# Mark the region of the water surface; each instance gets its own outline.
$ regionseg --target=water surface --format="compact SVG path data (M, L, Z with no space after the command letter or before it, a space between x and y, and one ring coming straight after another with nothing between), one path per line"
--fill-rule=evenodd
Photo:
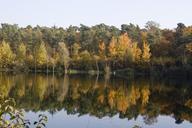
M3 96L16 98L15 99L17 103L17 107L25 110L25 118L32 121L37 119L38 115L41 113L48 115L48 119L47 128L64 128L62 127L74 128L131 128L137 125L146 128L192 128L192 81L185 79L178 78L176 79L164 79L148 77L146 78L141 77L133 78L128 78L101 76L79 75L68 75L63 76L39 74L19 74L15 75L11 74L0 74L0 91Z

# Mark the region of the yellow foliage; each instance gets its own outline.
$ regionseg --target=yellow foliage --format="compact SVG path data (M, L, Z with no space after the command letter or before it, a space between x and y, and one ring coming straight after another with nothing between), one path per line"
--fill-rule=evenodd
M185 28L184 28L183 32L183 36L188 36L192 35L192 26L190 26Z
M8 65L13 63L15 56L15 55L12 51L9 44L4 41L3 41L1 45L0 46L0 65L3 67L9 66Z
M129 99L129 98L126 94L128 93L123 89L125 88L119 88L116 94L116 98L117 110L123 113L125 113L130 105L128 101Z
M101 57L104 57L105 55L105 44L102 40L99 44L99 53Z
M129 97L129 101L130 105L136 105L136 101L140 98L140 92L138 87L137 89L134 85L133 87L132 85L131 90Z
M69 52L67 47L64 42L60 42L59 45L59 52L60 62L63 63L63 64L65 68L66 71L69 65L70 57L69 56Z
M78 56L79 52L80 47L81 48L79 44L78 43L74 43L72 47L73 51L72 55L74 59L78 59L78 58L79 54Z
M132 52L133 54L133 62L137 62L140 61L141 57L141 53L142 54L140 47L139 49L136 42L134 43L133 44Z
M35 56L37 65L40 66L42 66L46 64L47 62L47 53L46 48L44 43L42 42L38 48L36 50Z
M151 55L150 50L149 44L147 42L143 42L143 46L142 59L144 62L150 62Z
M121 59L125 59L130 61L133 62L137 62L141 60L141 53L142 55L141 49L137 46L137 42L132 42L132 41L126 33L121 35L118 38L118 40L113 37L112 38L108 48L109 52L109 56L112 57L117 57Z
M131 40L128 36L127 34L122 34L120 37L119 35L117 47L118 56L120 57L124 57L125 56L127 52L129 52L132 46L132 44Z
M128 107L129 107L128 100L126 96L120 96L119 98L118 96L117 103L117 108L120 112L125 113Z
M28 65L30 65L34 63L34 58L32 54L29 54L26 58L26 63L27 61Z
M47 80L44 80L46 79L42 76L37 76L39 77L36 77L34 84L34 90L35 96L37 96L41 102L44 98L45 92L46 92L47 86L48 85Z
M99 96L97 99L98 102L102 104L104 103L104 95L102 94L100 95Z
M192 109L192 99L191 99L187 100L187 102L185 103L185 107L186 106Z
M142 105L144 105L148 103L149 99L150 91L148 86L146 86L141 90L142 98Z
M22 64L25 62L26 56L26 45L25 47L24 43L21 43L18 48L17 55L17 59L21 65Z
M116 92L114 90L110 90L109 94L108 95L108 102L111 108L115 107L115 96Z
M191 53L192 53L192 43L188 43L187 45L186 43L186 50Z
M3 76L0 76L0 96L4 97L8 97L9 95L9 93L13 85L13 83L12 79L9 78L11 77L5 76L7 77Z
M108 55L111 57L115 57L117 53L116 45L117 41L113 36L112 39L109 45L108 49L110 54Z
M23 84L19 85L19 87L15 90L17 95L17 96L21 98L21 97L25 96L25 88L24 84Z
M78 93L79 83L76 84L75 83L72 87L72 99L75 100L79 98L80 96L79 91Z

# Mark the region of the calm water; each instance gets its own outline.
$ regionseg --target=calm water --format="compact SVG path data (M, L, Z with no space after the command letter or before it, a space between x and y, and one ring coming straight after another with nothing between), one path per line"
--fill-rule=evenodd
M17 103L17 107L25 110L25 115L26 119L30 119L31 121L36 120L40 113L46 114L48 118L47 128L61 128L65 127L70 128L131 128L137 125L146 128L192 128L192 81L184 79L168 79L146 78L125 78L100 76L100 77L86 75L82 76L61 76L25 74L18 75L4 74L0 74L0 91L3 96L16 98L15 99Z

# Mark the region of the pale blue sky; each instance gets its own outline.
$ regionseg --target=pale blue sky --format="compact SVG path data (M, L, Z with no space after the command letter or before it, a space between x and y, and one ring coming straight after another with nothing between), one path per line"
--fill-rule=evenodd
M147 21L152 20L160 23L162 28L174 28L178 22L182 22L187 25L192 25L192 0L0 0L0 23L15 23L20 25L18 26L23 26L30 25L34 26L38 24L38 25L43 26L50 26L57 25L55 26L67 27L70 25L75 25L84 24L90 26L102 23L115 26L120 27L121 24L127 24L132 23L137 24L143 27Z

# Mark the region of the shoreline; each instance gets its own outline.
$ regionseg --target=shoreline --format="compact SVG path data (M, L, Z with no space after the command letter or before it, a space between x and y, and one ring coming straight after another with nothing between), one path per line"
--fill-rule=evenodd
M17 69L13 69L9 68L1 69L0 67L0 72L3 73L12 73L16 74L25 73L29 73L46 74L61 74L76 75L80 74L97 75L105 75L122 76L126 76L124 77L131 76L152 76L173 77L192 77L192 68L191 66L189 67L173 67L162 69L158 69L157 67L133 68L127 68L123 69L113 70L109 72L106 72L102 70L99 71L95 70L84 70L68 69L66 74L64 70L59 70L55 69L54 72L51 70L37 69L36 71L32 69L26 69L28 70L21 69L23 70Z

